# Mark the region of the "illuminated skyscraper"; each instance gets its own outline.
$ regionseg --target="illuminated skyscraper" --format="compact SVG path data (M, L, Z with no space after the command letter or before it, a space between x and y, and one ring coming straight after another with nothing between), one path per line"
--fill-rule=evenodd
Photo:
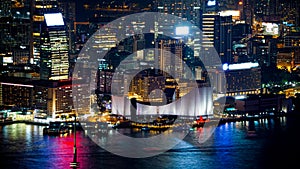
M13 105L20 107L32 107L32 103L33 99L32 100L33 88L34 86L26 83L29 83L24 81L23 80L23 84L19 79L14 81L11 77L10 81L12 82L0 82L0 105L10 106Z
M161 70L165 70L172 73L173 75L177 75L178 77L182 77L183 71L183 62L182 58L183 52L183 46L184 44L179 40L161 40L159 46L160 44L160 55L159 59L160 67ZM173 56L169 56L172 55L173 53Z
M184 0L186 1L178 0L156 0L155 8L156 8L158 12L175 15L179 17L184 18L189 21L190 21L197 26L200 26L201 12L201 0Z
M46 80L61 80L69 78L69 73L68 68L69 70L68 51L68 43L66 29L67 29L61 13L48 13L44 15L46 23L42 24L41 43L40 47L41 51L40 66L40 75L41 79Z
M160 0L156 0L154 6L156 11L165 14L169 14L159 20L155 23L155 30L157 34L155 34L156 44L159 44L159 61L160 69L165 70L178 77L171 77L177 80L180 80L179 84L186 87L180 87L176 93L177 98L181 97L190 92L189 87L185 83L184 79L188 77L187 73L188 71L185 66L188 65L190 70L195 74L195 70L194 68L196 61L200 59L201 41L201 26L203 6L203 0L165 0L167 1ZM173 39L161 37L159 35L164 35L169 34ZM173 92L175 85L168 85L167 90L172 89Z
M75 51L75 39L76 41L75 34L75 29L74 24L76 20L76 3L72 0L59 0L58 2L59 8L60 8L63 15L65 19L66 24L68 28L69 47L69 50L73 52Z
M20 0L10 1L12 0L5 0L1 1L0 8L0 40L1 38L0 47L0 64L4 66L8 64L12 64L16 65L28 63L29 55L29 48L30 26L30 10L28 1Z
M11 12L11 0L2 0L0 6L0 15L1 17L5 17L10 16Z
M221 16L218 14L203 14L202 27L203 38L202 43L202 49L204 52L209 50L209 48L215 48L219 55L222 62L228 62L226 63L232 62L232 23L232 17L230 16Z
M223 69L226 73L227 83L227 89L228 93L226 93L230 96L240 95L255 94L259 94L261 89L261 69L258 63L246 62L245 63L235 64L225 64L223 65Z
M32 0L31 8L32 18L32 29L31 50L31 54L30 63L40 66L40 46L41 42L40 42L42 30L42 25L45 20L44 18L44 14L47 13L52 13L59 12L57 0Z

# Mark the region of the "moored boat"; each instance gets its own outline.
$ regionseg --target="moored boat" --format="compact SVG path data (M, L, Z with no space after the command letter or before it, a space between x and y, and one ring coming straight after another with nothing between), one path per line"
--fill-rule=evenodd
M69 128L65 123L61 122L50 122L49 126L44 128L43 131L44 134L52 135L56 135L65 134L69 132Z

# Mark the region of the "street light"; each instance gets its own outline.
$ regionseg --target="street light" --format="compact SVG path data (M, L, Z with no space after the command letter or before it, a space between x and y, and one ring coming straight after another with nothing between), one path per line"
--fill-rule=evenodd
M70 164L70 167L74 169L79 168L79 162L77 162L77 154L76 139L76 112L75 112L74 127L74 140L73 155L73 160Z

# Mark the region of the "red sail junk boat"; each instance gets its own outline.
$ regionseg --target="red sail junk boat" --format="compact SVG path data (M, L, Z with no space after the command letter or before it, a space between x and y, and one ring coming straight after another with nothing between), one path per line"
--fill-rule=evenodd
M205 123L211 121L207 118L203 118L203 116L198 116L200 117L197 117L195 121L193 123L193 127L203 127Z

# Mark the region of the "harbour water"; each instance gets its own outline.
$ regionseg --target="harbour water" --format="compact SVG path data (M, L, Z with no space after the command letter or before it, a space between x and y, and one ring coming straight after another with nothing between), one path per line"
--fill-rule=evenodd
M196 139L201 129L191 131L182 142L172 149L156 156L145 158L131 158L121 157L111 153L103 149L93 142L84 131L77 131L78 160L82 169L142 169L197 169L201 168L208 169L226 169L230 168L235 169L274 168L290 168L294 165L299 166L300 141L299 137L300 125L300 119L293 117L282 117L273 119L263 119L252 122L232 122L221 125L216 128L214 132L204 143L198 144ZM0 126L0 168L10 169L63 169L70 168L69 165L73 158L73 134L71 133L61 136L49 136L43 134L43 126L19 123L4 126ZM256 137L246 138L249 129L256 131Z

